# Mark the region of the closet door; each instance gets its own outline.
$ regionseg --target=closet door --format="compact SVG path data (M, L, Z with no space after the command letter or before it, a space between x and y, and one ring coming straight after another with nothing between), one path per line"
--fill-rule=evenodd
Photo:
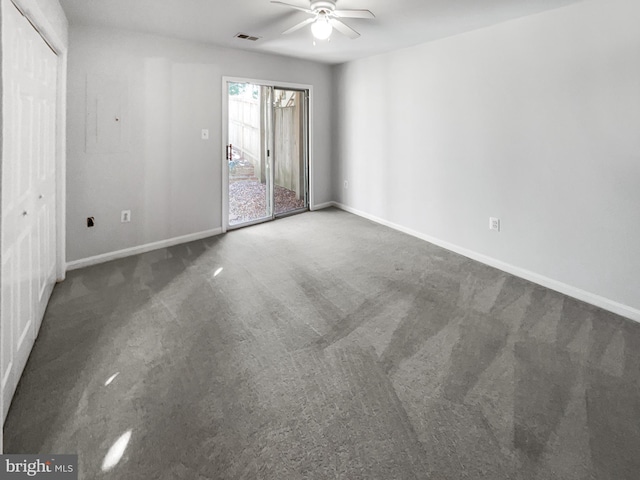
M2 270L0 376L2 391L2 422L6 416L14 392L35 340L55 279L55 165L57 56L28 21L9 0L2 0L3 27L2 38L5 47L2 66L3 96L2 215Z

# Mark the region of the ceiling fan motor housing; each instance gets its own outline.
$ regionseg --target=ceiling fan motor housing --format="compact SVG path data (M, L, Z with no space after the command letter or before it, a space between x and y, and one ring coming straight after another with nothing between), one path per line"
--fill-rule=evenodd
M335 2L333 1L321 0L311 2L311 10L317 13L327 13L335 11Z

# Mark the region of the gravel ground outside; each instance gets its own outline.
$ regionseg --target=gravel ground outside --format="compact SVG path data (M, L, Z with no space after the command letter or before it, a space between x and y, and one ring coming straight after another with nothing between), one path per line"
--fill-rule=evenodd
M266 185L256 181L237 181L229 183L229 225L236 225L266 217ZM276 185L275 187L275 207L276 215L298 209L304 208L304 200L297 198L295 192Z

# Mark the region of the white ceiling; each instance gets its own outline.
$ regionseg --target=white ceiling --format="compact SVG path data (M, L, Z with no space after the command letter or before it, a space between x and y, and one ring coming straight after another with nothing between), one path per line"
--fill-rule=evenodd
M280 36L281 32L308 17L304 13L273 4L268 0L59 0L72 25L113 27L209 43L221 46L285 55L334 64L365 57L484 27L504 21L575 3L583 0L337 0L337 7L343 9L370 9L376 16L375 20L349 19L344 21L362 34L360 38L351 40L334 31L330 42L320 42L314 47L309 27L287 36ZM256 43L233 38L240 32L261 37ZM310 2L304 0L283 0L307 8Z

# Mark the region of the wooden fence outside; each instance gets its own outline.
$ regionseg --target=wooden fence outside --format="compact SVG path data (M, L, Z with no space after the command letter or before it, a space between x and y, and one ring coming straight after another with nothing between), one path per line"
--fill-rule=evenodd
M275 184L295 192L300 200L304 194L304 184L303 127L301 106L302 92L290 92L294 94L289 97L289 101L282 103L277 101L274 110L274 118L275 140L274 148L275 168ZM254 165L256 177L264 181L264 169L262 165L261 144L262 140L261 131L261 109L260 100L244 95L229 97L229 139L235 150Z
M229 101L229 141L242 156L259 167L261 156L260 146L261 142L261 126L260 103L258 99L248 98L245 96L230 96Z

